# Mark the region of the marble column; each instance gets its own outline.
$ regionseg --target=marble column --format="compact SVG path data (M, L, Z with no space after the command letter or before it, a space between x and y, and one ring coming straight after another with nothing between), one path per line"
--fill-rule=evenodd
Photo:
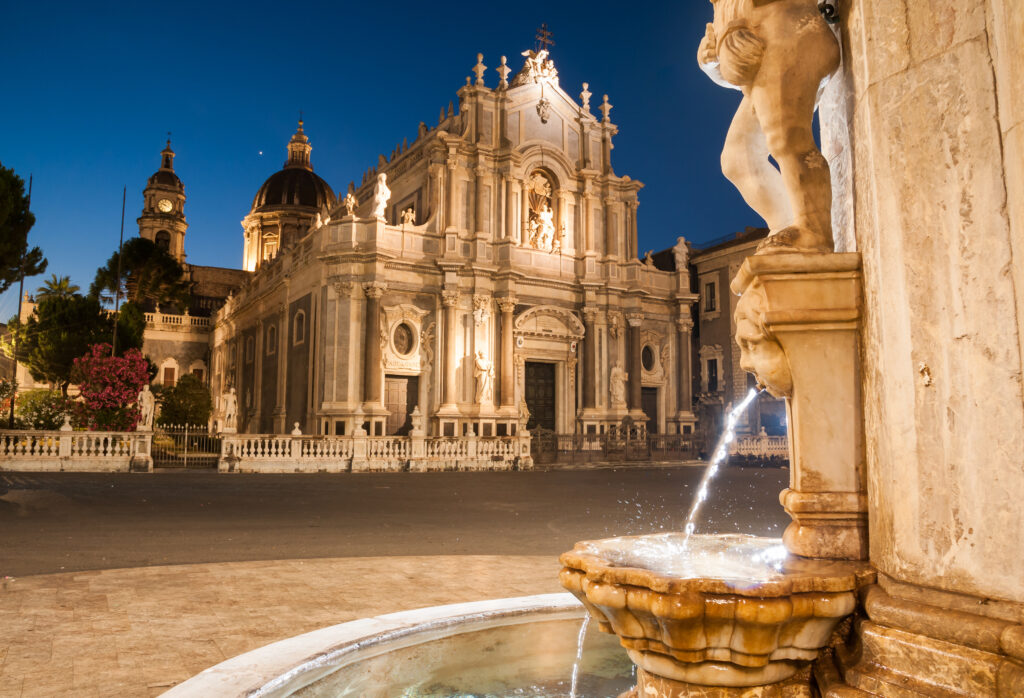
M382 361L380 337L380 300L386 287L382 284L375 282L364 285L366 300L365 335L364 350L365 355L364 374L364 402L368 403L381 404L382 398Z
M677 364L677 387L678 391L677 408L678 412L692 413L692 352L691 335L693 327L693 321L691 317L691 311L688 305L680 306L677 322L677 353L678 357Z
M516 303L516 299L512 297L498 299L498 303L501 313L501 342L500 365L500 407L515 407L514 360L514 310Z
M447 163L448 176L447 189L447 210L444 217L445 230L454 229L456 225L456 176L457 160L451 158Z
M460 296L458 289L447 289L442 292L442 300L444 307L444 322L445 326L444 347L444 381L443 402L445 406L454 406L457 401L456 366L457 361L456 350L457 320L457 307Z
M583 312L585 333L583 343L583 409L594 409L596 405L596 367L597 335L595 325L597 310L593 308L584 308Z
M642 371L641 354L642 350L641 341L641 326L643 319L643 314L631 314L627 316L628 326L629 361L628 393L630 410L642 410L641 404L642 386L641 381Z

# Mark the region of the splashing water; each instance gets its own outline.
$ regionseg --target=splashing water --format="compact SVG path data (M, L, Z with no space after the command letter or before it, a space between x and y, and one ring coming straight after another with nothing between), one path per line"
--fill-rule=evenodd
M751 388L744 400L733 408L727 418L725 428L717 444L711 460L707 467L699 485L696 496L692 504L686 520L685 537L682 546L684 550L695 529L697 519L704 501L708 498L710 482L717 474L722 464L728 457L728 445L735 439L735 429L740 417L759 393L757 389Z
M590 618L589 611L584 618L578 638L578 643L576 659L573 667L569 698L577 698L577 690L579 670L582 660L583 649L584 641Z

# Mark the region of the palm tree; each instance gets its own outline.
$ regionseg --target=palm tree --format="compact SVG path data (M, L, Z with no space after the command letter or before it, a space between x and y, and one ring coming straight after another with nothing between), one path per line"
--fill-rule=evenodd
M37 301L41 301L47 298L70 298L77 294L80 290L79 285L72 284L69 276L64 276L58 277L54 272L49 279L44 281L44 285L37 289L36 295Z

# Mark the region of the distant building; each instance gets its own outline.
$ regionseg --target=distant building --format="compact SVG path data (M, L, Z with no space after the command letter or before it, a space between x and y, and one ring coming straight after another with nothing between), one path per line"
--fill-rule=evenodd
M730 283L744 260L755 252L758 244L768 235L768 228L748 228L744 232L706 244L700 249L693 250L690 260L696 292L699 298L696 313L696 364L694 370L695 412L702 431L709 435L717 435L722 429L724 416L731 406L742 401L755 382L752 375L743 371L739 364L739 348L735 341L734 309L738 298L730 292ZM762 427L768 435L785 435L785 401L771 397L768 393L762 393L738 424L738 434L758 434Z

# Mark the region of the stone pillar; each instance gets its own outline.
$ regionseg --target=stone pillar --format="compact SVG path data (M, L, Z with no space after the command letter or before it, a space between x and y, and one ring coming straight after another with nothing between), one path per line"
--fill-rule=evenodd
M364 349L365 353L364 374L364 402L378 405L382 404L382 361L380 337L380 300L386 287L378 282L363 285L366 297L365 338Z
M447 208L444 219L445 223L445 230L450 230L455 228L456 222L456 177L457 159L453 158L449 158L447 165L448 174L447 189Z
M867 516L859 336L861 312L860 254L780 254L747 257L732 284L732 291L743 296L736 309L737 337L745 348L742 362L776 397L786 397L791 459L790 486L779 498L793 520L783 537L789 551L805 557L859 560L868 559Z
M457 401L456 366L457 362L456 349L457 319L457 307L460 296L458 289L447 289L442 292L442 300L444 307L444 381L443 402L444 406L453 407Z
M691 337L693 326L690 307L684 304L679 310L679 316L676 323L677 329L677 409L679 413L692 414L692 348Z
M584 308L583 314L584 320L583 361L583 374L582 378L583 384L583 409L596 409L596 367L597 335L595 325L597 310L593 308Z
M517 301L513 296L497 300L501 313L501 338L500 361L500 405L504 408L515 408L514 357L514 309Z
M604 224L605 246L605 257L619 257L619 247L615 238L614 216L613 210L614 200L610 198L603 199L604 209Z
M641 326L644 315L637 313L627 315L628 327L629 361L628 392L629 410L638 411L642 410L641 397L642 393L641 332Z

